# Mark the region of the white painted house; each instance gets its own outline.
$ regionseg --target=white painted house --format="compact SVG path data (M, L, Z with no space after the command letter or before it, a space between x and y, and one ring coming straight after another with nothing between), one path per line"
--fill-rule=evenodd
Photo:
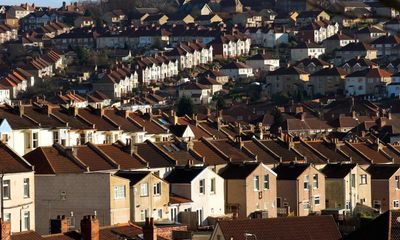
M280 64L279 63L280 61L278 57L275 57L265 52L264 53L260 53L252 56L250 57L246 60L246 64L252 68L256 71L273 71L279 68Z
M247 78L252 77L254 76L253 72L253 68L244 63L237 61L232 61L221 68L221 72L229 77L234 80L237 80L241 78Z
M397 74L392 75L392 81L391 83L387 85L387 95L390 97L399 97L400 95L400 73L395 73Z
M302 42L295 47L291 49L291 60L293 61L297 61L310 57L314 58L318 58L325 53L325 48L313 42Z

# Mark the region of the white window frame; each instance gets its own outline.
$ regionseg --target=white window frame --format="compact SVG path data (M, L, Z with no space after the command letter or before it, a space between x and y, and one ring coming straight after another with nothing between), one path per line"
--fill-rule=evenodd
M30 196L30 179L28 178L24 178L23 181L23 188L24 186L23 190L24 198L29 198Z
M254 191L258 191L260 190L259 181L259 175L255 175L253 178L253 187Z
M320 195L315 195L313 201L314 199L314 205L320 205L321 202ZM318 200L318 204L317 202Z
M304 190L309 190L309 176L307 175L305 175L303 181L303 186Z
M31 223L30 215L30 211L25 211L23 214L23 230L25 231L29 231L30 229L30 221Z
M360 177L360 185L364 185L368 184L367 175L368 174L361 174Z
M215 178L211 178L210 188L210 192L211 194L215 194L216 192L216 180Z
M7 179L8 180L3 180L3 193L2 191L3 195L3 199L5 200L7 200L11 199L11 181ZM6 192L5 188L9 189Z
M265 174L264 177L263 186L264 190L266 190L270 189L270 183L269 174Z
M161 182L158 182L154 184L153 187L153 193L156 197L157 196L161 195Z
M149 194L148 184L147 182L145 183L141 183L140 188L140 196L143 197L147 197Z
M126 186L124 185L118 185L114 186L114 199L117 200L121 200L126 198Z
M205 179L201 179L199 182L199 193L201 194L205 194Z

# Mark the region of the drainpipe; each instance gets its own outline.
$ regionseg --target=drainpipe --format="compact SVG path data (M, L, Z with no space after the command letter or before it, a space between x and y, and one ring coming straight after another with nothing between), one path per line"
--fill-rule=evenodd
M4 173L3 170L0 174L0 179L1 191L0 189L1 193L1 219L4 220L4 194L3 181Z

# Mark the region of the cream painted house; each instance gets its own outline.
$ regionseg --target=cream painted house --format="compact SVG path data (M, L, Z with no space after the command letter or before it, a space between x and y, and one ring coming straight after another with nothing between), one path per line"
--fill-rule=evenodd
M233 164L228 164L227 167L221 170L220 175L224 178L225 182L226 214L231 213L239 218L257 218L259 214L263 218L277 216L276 197L276 173L262 163L253 162L255 163Z
M164 180L149 171L118 171L115 175L130 180L130 191L131 211L130 220L136 222L144 222L146 218L151 217L158 221L165 220L171 218L168 212L169 196L169 184Z
M5 24L0 24L0 44L4 43L9 41L18 39L18 30L15 28L13 28Z
M356 164L327 164L321 171L326 177L325 183L326 199L326 208L339 210L344 209L347 211L352 212L358 203L370 207L372 203L371 194L371 177L369 173L358 165Z
M25 159L20 156L4 143L0 143L0 151L2 164L1 171L5 174L2 178L2 191L4 215L3 217L5 221L10 221L11 225L11 233L19 232L31 230L35 230L36 226L35 221L35 183L33 167Z
M287 164L282 164L272 170L277 173L277 198L278 216L307 216L313 213L317 213L324 209L325 209L325 175L309 164L301 163L291 163Z
M306 72L294 66L288 67L281 67L274 71L268 73L266 77L266 84L264 87L265 91L269 94L278 94L280 93L295 94L299 91L304 91L307 84L309 80L309 74Z
M210 224L207 220L208 217L219 217L225 215L225 206L224 179L207 167L198 167L186 166L184 167L175 167L165 178L166 181L170 183L170 192L177 195L193 201L190 208L192 212L196 212L197 220L197 224L200 226Z

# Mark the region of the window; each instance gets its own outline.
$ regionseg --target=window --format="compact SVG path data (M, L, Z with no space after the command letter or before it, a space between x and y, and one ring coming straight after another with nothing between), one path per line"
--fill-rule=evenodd
M7 199L6 200L11 198L10 182L10 180L3 180L3 199Z
M309 184L308 175L305 175L304 178L304 189L306 190L307 189L308 191L309 187Z
M360 184L363 185L367 184L367 175L366 174L362 174L360 177Z
M156 195L161 195L161 182L159 182L153 185L153 194Z
M53 134L53 143L59 143L59 132L58 131L54 131Z
M350 201L346 201L345 205L345 209L350 209Z
M355 174L351 174L351 180L350 178L351 183L351 187L355 187L355 180L356 182L355 178L356 180Z
M320 196L314 196L314 204L316 205L320 205Z
M148 196L148 183L142 183L141 185L141 189L140 196Z
M8 222L11 222L11 213L4 213L4 220Z
M94 133L90 132L88 133L87 134L87 142L92 142L93 140L93 134Z
M205 179L201 179L199 182L199 192L202 194L206 193L205 192Z
M157 216L158 214L158 219L162 219L163 214L162 209L158 209Z
M395 176L395 187L396 189L400 189L400 176Z
M33 148L37 148L38 146L38 134L39 133L36 132L32 133L32 146Z
M106 135L106 138L105 143L108 144L112 143L112 135Z
M303 208L306 210L310 209L310 204L308 201L303 203Z
M374 200L373 202L373 206L372 207L376 209L380 209L381 207L381 201L379 200Z
M26 212L24 212L23 217L23 229L26 231L30 230L30 212L28 211Z
M395 208L399 208L399 201L398 200L394 200L393 203L393 207Z
M254 187L254 191L259 191L259 177L257 174L255 177L254 175L253 181Z
M264 189L269 189L269 175L267 174L268 175L264 175Z
M141 220L144 221L148 216L148 209L142 209L141 212Z
M216 182L215 178L211 178L211 182L210 191L211 193L215 193L216 189Z
M318 174L314 174L313 177L313 188L318 188Z
M24 178L24 184L23 182L24 186L24 196L25 198L29 198L30 196L30 191L29 178Z
M126 195L125 186L123 185L117 185L119 186L114 186L114 199L118 200L121 199L125 199Z

